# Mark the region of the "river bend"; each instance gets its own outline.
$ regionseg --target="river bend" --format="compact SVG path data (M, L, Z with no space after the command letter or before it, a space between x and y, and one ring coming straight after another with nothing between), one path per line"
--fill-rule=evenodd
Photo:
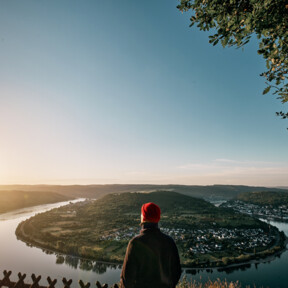
M120 265L112 265L94 261L82 260L74 257L45 252L41 249L36 247L32 247L16 239L15 230L19 223L33 216L37 213L43 212L67 204L71 201L52 204L43 205L22 209L4 214L0 214L0 229L1 233L0 242L0 274L5 270L10 270L13 272L11 277L14 281L18 279L17 276L18 272L25 273L29 276L33 273L42 276L41 284L47 286L46 278L49 276L53 279L57 279L56 287L63 287L62 282L63 277L73 280L72 287L77 287L78 280L81 279L85 282L90 282L93 284L97 281L111 285L119 281L121 269ZM229 269L224 271L220 271L216 269L189 270L185 270L187 278L198 281L214 280L218 278L230 281L240 281L242 286L247 285L260 287L281 288L287 288L288 278L287 268L288 266L288 252L287 250L274 260L269 262L241 266L236 269ZM272 225L276 226L288 236L288 223L271 222Z

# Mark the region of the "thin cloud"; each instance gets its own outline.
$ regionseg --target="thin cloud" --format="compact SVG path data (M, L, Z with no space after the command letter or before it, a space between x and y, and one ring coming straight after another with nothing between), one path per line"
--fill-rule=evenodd
M201 170L211 168L211 167L215 167L218 166L212 163L210 164L191 163L187 163L189 164L185 164L177 167L179 169L184 169L188 170L201 169Z
M214 162L221 163L239 164L248 165L281 165L283 163L276 162L258 161L245 160L243 161L228 159L219 158L219 159L214 160Z
M178 166L177 169L180 170L185 170L186 172L190 172L194 174L210 176L241 175L284 175L284 174L288 175L288 164L286 163L273 162L249 161L241 161L226 159L217 159L207 163L190 163Z

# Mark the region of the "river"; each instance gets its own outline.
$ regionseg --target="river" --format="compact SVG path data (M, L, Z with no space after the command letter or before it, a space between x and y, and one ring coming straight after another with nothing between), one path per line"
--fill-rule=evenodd
M15 233L17 225L22 221L29 218L37 213L43 212L69 203L71 201L60 203L36 206L19 210L4 214L0 214L0 229L1 233L0 242L0 274L5 270L11 270L12 274L11 279L18 280L17 272L26 273L29 280L32 273L43 276L40 282L43 286L47 286L46 278L49 276L53 279L57 279L56 287L63 287L62 280L63 277L73 280L72 287L78 287L78 281L80 278L84 282L91 282L92 285L97 281L111 285L119 281L121 269L118 265L114 265L93 261L82 260L77 258L46 252L39 248L27 246L24 242L17 240ZM236 269L223 271L219 271L216 269L190 270L185 270L187 278L191 280L201 281L214 280L218 278L230 281L240 281L243 287L247 285L259 287L282 288L288 288L288 251L286 251L274 260L269 262L242 266ZM272 225L276 226L288 236L288 223L270 222ZM1 280L4 275L0 275Z

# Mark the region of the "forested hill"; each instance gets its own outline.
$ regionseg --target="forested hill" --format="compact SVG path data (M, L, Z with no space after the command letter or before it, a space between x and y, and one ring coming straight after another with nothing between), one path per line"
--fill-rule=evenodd
M54 203L63 201L67 201L73 199L73 197L63 195L52 192L41 192L43 193L36 192L14 191L0 191L0 213L3 213L22 208L39 205L44 204Z
M278 188L256 187L252 186L230 185L212 185L208 186L192 185L126 185L118 184L112 185L107 185L56 185L0 185L0 190L9 190L47 192L53 192L71 197L96 198L112 193L137 192L151 192L164 190L167 191L172 191L199 198L220 200L229 200L244 192L263 191L283 191L288 192L288 190L285 190Z
M120 224L124 226L128 224L132 226L139 225L140 219L141 207L143 203L153 202L160 206L161 210L161 223L166 227L181 227L186 226L191 228L193 226L197 227L208 226L213 222L222 227L226 227L230 226L237 227L255 227L259 225L259 221L255 221L250 217L245 217L244 215L240 217L231 211L217 207L210 203L202 199L169 191L160 191L149 193L134 193L112 194L107 195L87 205L80 207L77 212L77 216L80 221L87 222L94 221L91 219L98 219L97 228L104 224L103 229L99 229L103 233L107 230L116 228ZM83 219L81 218L83 214Z
M159 192L147 193L123 193L120 198L118 194L110 194L102 198L95 202L91 205L91 209L96 212L96 206L101 208L103 212L111 214L120 216L121 214L125 215L128 213L134 213L140 218L137 220L141 221L140 220L141 207L143 203L153 202L160 206L162 214L169 212L169 214L179 213L179 211L184 211L189 210L196 214L202 214L206 211L213 211L218 209L213 205L201 199L179 194L175 192L167 191L157 191Z
M260 205L270 205L275 206L284 205L288 205L288 193L284 192L263 191L259 191L255 192L248 192L237 195L236 199L239 200L250 203Z

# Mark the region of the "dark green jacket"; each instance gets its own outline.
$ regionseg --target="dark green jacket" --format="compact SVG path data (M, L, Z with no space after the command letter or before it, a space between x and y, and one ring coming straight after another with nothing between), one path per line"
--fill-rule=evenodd
M145 223L143 228L138 236L134 237L129 243L127 248L126 255L124 260L121 274L120 287L123 288L174 288L178 282L181 275L181 269L178 251L175 243L172 238L162 233L158 228L157 224Z

